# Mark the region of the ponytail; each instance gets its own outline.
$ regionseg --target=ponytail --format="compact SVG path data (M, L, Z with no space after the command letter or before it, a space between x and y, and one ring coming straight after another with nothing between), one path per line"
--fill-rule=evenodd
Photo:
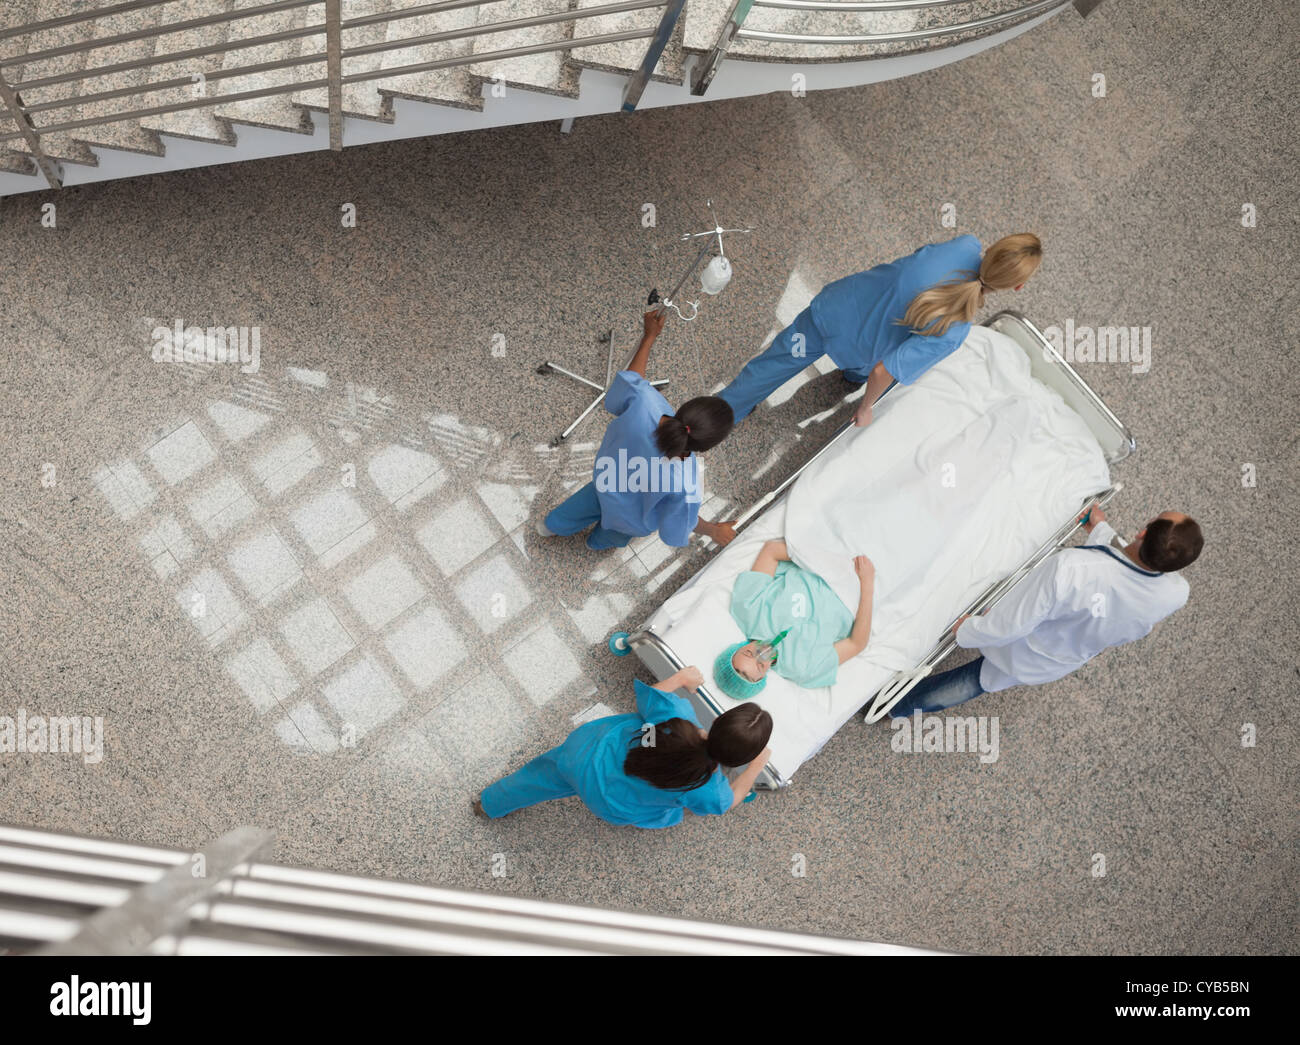
M703 452L717 445L729 434L734 425L734 414L730 405L718 396L701 396L689 400L672 416L666 416L654 434L660 454L669 459L683 459L693 452Z
M643 735L639 734L632 740L623 767L627 775L640 778L663 790L689 791L704 785L720 765L730 768L748 764L767 747L773 728L772 715L756 704L748 701L739 704L716 718L706 737L701 737L699 727L686 719L675 718L653 725L652 744L643 745Z
M643 734L639 734L632 740L623 768L627 775L640 778L663 790L687 791L700 787L711 778L719 763L709 755L707 740L701 736L699 727L686 719L673 718L650 727L652 744L643 744Z
M963 270L963 277L935 285L917 294L909 304L901 323L922 336L943 336L953 323L972 321L983 306L985 293L990 290L1007 290L1023 284L1037 269L1041 262L1042 246L1037 236L1031 233L1021 233L1002 238L985 252L978 271Z

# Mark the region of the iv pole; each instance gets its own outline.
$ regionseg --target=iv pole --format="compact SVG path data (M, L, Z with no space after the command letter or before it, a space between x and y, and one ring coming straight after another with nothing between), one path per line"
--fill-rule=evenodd
M660 312L672 309L685 323L694 320L698 314L699 302L687 302L692 310L689 316L683 315L676 302L676 296L698 268L701 262L716 245L718 257L725 259L722 238L723 234L746 233L753 232L752 228L724 229L714 217L714 227L708 231L683 234L679 239L686 241L704 237L705 241L701 249L667 298L661 298L657 290L652 288L647 301L648 306L657 306ZM557 448L602 404L614 374L613 367L614 350L613 329L597 337L598 343L608 345L606 377L603 386L548 360L537 367L536 372L542 374L554 372L595 390L599 394L560 435L551 440L550 445ZM650 380L652 387L660 388L671 383L668 379ZM705 202L712 218L713 212L711 198Z

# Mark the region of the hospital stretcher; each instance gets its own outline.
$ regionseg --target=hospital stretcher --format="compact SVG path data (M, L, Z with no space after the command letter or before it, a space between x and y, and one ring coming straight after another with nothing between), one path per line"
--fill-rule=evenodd
M1127 428L1029 320L1015 311L1002 311L984 325L1008 337L1027 353L1031 376L1056 393L1085 423L1096 439L1109 466L1121 461L1135 450L1135 441ZM1039 563L1069 542L1081 525L1080 518L1087 510L1108 505L1123 485L1115 483L1088 496L1031 555L1013 570L990 585L975 600L951 618L986 611L1007 594ZM957 647L949 626L938 638L927 654L910 670L898 671L873 693L862 693L863 707L871 700L863 718L869 724L880 720ZM648 624L628 637L627 644L660 681L686 665L670 644ZM820 451L739 516L736 527L738 533L780 502L803 473L824 456L832 453L853 428L851 421L843 425ZM697 692L681 694L689 698L706 726L725 710L707 682ZM775 790L788 786L793 769L784 772L769 764L757 782L758 789ZM711 569L707 564L687 584L692 584ZM896 383L881 398L896 394L899 387Z

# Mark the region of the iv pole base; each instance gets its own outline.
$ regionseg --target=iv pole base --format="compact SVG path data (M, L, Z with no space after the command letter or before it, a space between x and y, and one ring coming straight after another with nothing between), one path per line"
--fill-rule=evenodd
M562 433L552 439L549 444L553 448L560 446L604 401L606 394L614 376L613 365L614 344L612 328L597 337L598 344L608 344L607 371L605 382L603 386L550 361L543 362L536 369L537 374L555 373L568 378L599 393L595 398ZM668 379L658 379L649 382L653 387L660 388L670 383Z

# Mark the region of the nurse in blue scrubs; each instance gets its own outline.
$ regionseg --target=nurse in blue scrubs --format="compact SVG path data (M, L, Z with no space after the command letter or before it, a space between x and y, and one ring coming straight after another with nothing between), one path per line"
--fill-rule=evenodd
M699 520L699 507L702 500L699 463L694 454L713 448L727 436L735 423L731 406L718 396L702 396L690 400L677 410L645 379L650 349L663 327L665 314L658 308L645 313L643 338L628 368L616 375L605 396L605 409L615 417L609 424L596 457L593 479L546 516L536 529L543 537L573 535L594 526L586 541L588 547L599 550L626 546L633 538L657 533L666 544L683 548L694 531L725 545L736 535L732 524Z
M771 714L754 704L745 702L718 717L707 731L702 728L689 700L672 692L677 689L696 689L703 684L703 675L696 667L687 667L652 687L635 680L636 712L597 719L578 727L564 742L484 790L474 803L475 813L495 819L536 803L577 795L596 816L609 823L650 829L675 826L688 810L698 815L722 815L744 801L770 756L767 746L773 726ZM722 768L748 767L730 782Z
M848 381L867 386L854 418L857 425L870 424L873 405L894 381L910 384L963 343L988 291L1020 289L1041 263L1042 247L1036 235L1023 233L1002 238L981 255L981 242L971 234L922 247L913 254L828 284L762 354L750 361L720 395L731 405L737 422L745 418L757 404L824 354L829 356Z

